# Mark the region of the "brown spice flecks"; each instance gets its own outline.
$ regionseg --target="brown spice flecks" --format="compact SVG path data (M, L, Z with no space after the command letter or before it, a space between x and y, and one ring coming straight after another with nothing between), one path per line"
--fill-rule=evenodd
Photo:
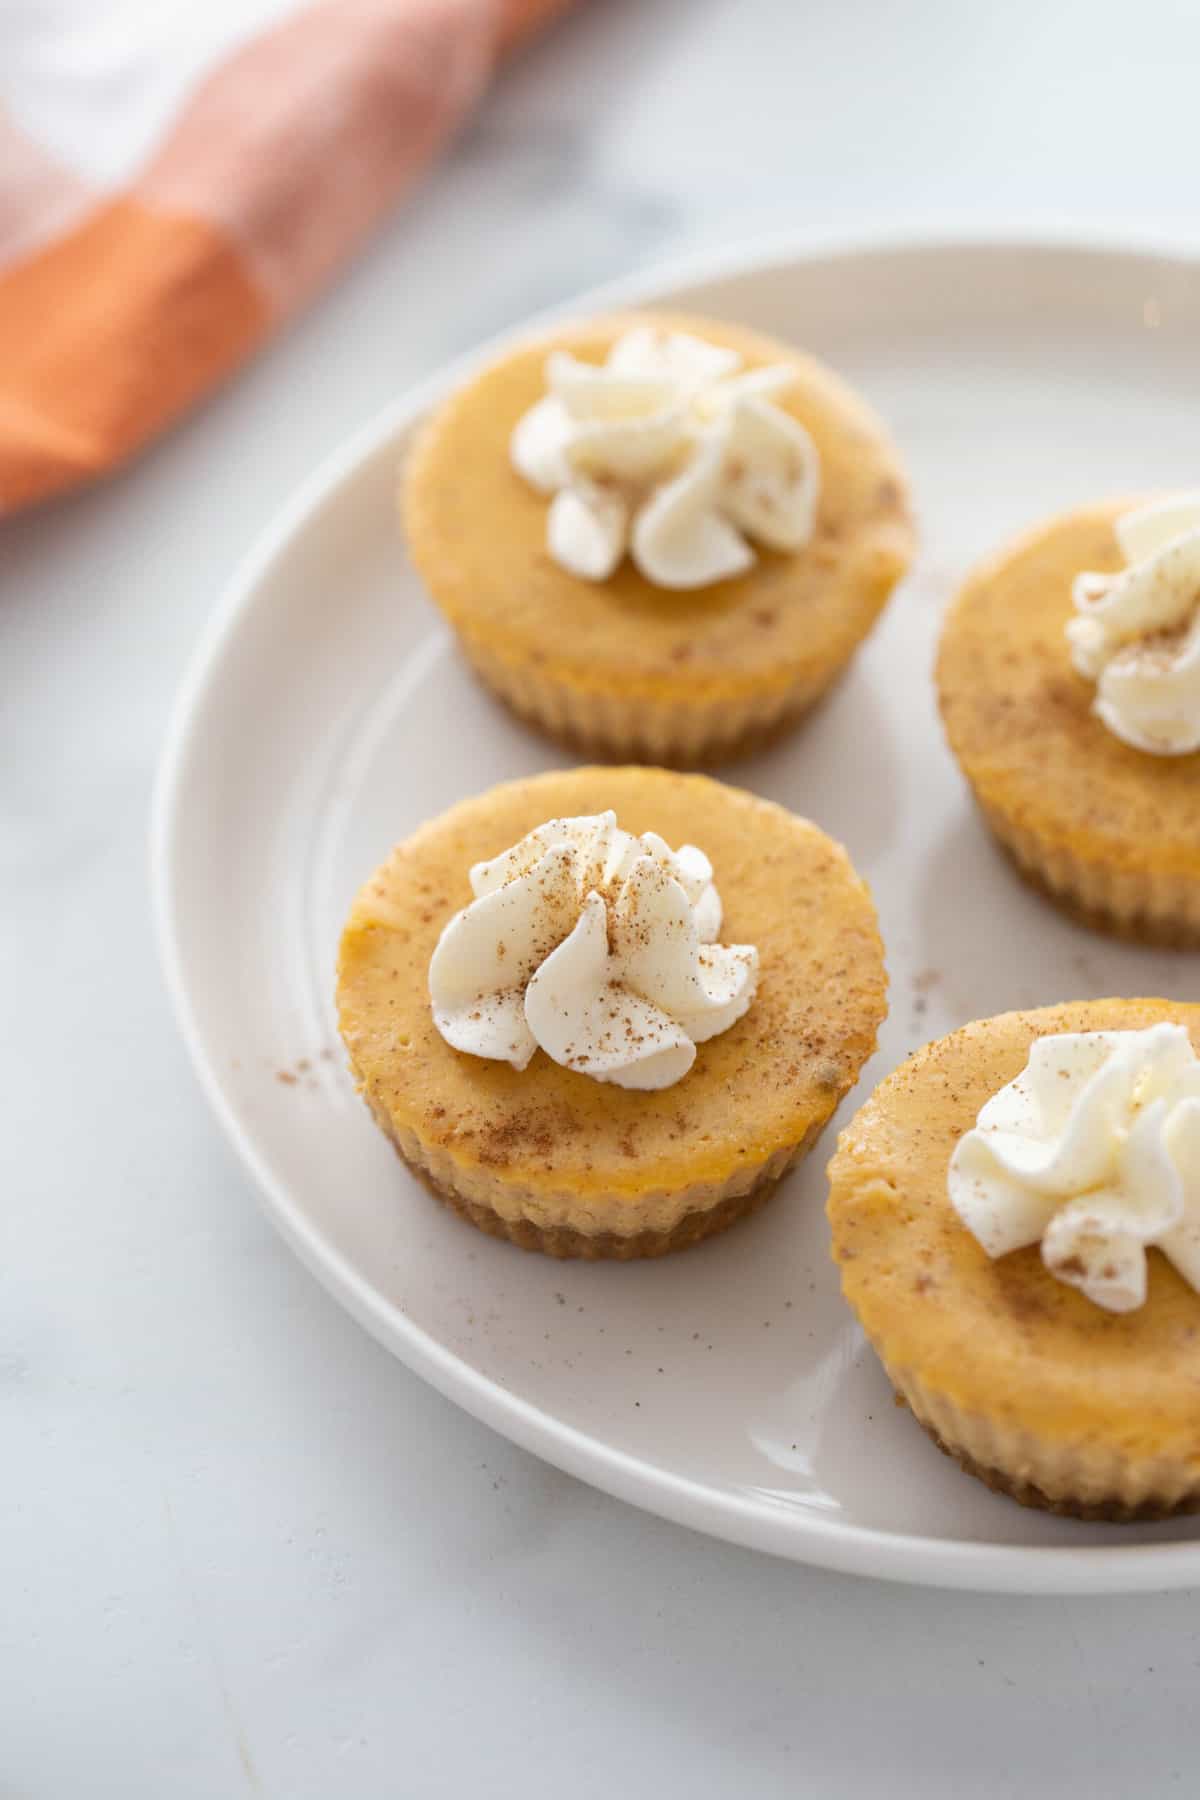
M276 1072L276 1080L284 1085L293 1086L297 1084L298 1078L292 1071L286 1069L282 1069Z
M487 1166L504 1167L516 1157L549 1156L557 1144L577 1131L578 1127L568 1110L542 1107L527 1107L519 1109L503 1120L490 1125L484 1130L478 1152L480 1162Z
M1136 648L1137 662L1150 673L1165 673L1171 669L1185 641L1189 636L1195 619L1190 616L1177 624L1147 633L1138 640Z
M1026 1322L1042 1319L1047 1316L1048 1309L1040 1294L1027 1287L1023 1287L1018 1283L1014 1283L1005 1295L1005 1302L1008 1310L1014 1318Z

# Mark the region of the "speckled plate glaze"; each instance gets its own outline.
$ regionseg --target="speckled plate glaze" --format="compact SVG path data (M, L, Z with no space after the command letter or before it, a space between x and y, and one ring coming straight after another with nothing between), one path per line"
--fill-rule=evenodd
M414 422L469 361L398 401L313 477L236 574L185 683L161 771L154 834L154 881L163 957L181 1023L204 1088L286 1240L365 1327L441 1391L515 1441L591 1483L687 1525L793 1559L880 1576L983 1590L1109 1592L1200 1584L1200 1520L1139 1527L1088 1526L1021 1510L958 1472L901 1409L839 1296L822 1203L836 1124L758 1218L687 1254L644 1265L559 1264L486 1239L431 1202L371 1123L344 1070L332 1004L338 930L355 889L397 838L466 793L564 762L474 685L405 561L394 509L395 473ZM1200 396L1200 264L1161 252L1013 240L780 249L656 273L574 302L571 313L623 303L676 305L729 316L808 345L857 383L887 419L911 466L925 543L918 564L844 684L794 736L727 776L811 817L845 842L876 893L892 976L892 1011L853 1105L916 1044L978 1015L1077 996L1200 993L1200 957L1128 948L1080 930L1021 885L977 822L939 730L929 672L939 617L972 560L1041 515L1105 494L1176 485L1193 471Z

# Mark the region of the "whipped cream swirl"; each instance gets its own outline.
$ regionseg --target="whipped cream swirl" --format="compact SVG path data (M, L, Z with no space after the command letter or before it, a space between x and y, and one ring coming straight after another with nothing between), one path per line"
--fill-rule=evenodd
M757 986L758 955L753 946L718 946L722 910L708 859L692 845L673 851L653 832L636 837L618 828L614 811L551 821L493 860L476 864L469 873L475 900L446 924L429 966L429 987L435 1025L447 1042L460 1051L526 1068L538 1046L564 1067L629 1088L663 1089L683 1078L696 1058L696 1044L723 1032L747 1011Z
M960 1218L991 1258L1038 1242L1048 1271L1109 1311L1124 1312L1140 1307L1147 1293L1146 1249L1156 1244L1191 1286L1200 1293L1200 1065L1185 1027L1163 1022L1148 1029L1053 1035L1035 1041L1024 1072L987 1102L952 1154L948 1180L950 1199Z
M820 486L819 454L805 428L771 401L796 379L787 364L742 371L739 354L690 335L639 325L619 337L603 365L588 364L561 350L551 353L544 369L549 392L520 419L512 435L510 453L519 475L552 498L547 523L547 548L559 565L584 579L601 582L613 574L627 550L641 573L653 584L668 589L694 589L740 574L756 561L747 537L776 551L795 551L810 541Z
M1081 573L1072 590L1076 614L1066 627L1075 669L1098 686L1093 710L1112 733L1136 749L1160 755L1184 755L1200 749L1200 493L1148 505L1123 516L1116 524L1116 535L1129 567L1115 575Z

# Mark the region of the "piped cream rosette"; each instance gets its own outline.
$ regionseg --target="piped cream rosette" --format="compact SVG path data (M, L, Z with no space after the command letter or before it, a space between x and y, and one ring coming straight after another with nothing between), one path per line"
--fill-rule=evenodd
M547 394L518 421L510 449L517 472L551 499L547 520L547 548L560 567L591 581L606 581L628 551L645 579L664 589L701 588L742 573L756 561L750 539L777 551L798 551L812 536L820 482L819 458L808 431L771 401L794 383L794 372L783 364L742 372L739 353L680 332L661 333L642 324L619 337L602 366L587 363L560 349L546 357Z
M555 1061L586 1076L631 1088L662 1089L682 1079L695 1061L696 1045L724 1031L745 1013L755 994L758 960L754 947L717 945L722 910L708 859L692 845L674 852L653 832L636 837L620 829L611 811L593 816L553 820L530 833L513 848L469 871L475 900L447 923L430 962L429 985L435 1023L445 1040L460 1051L526 1068L539 1047Z
M1134 748L1156 755L1185 755L1200 750L1200 494L1152 504L1119 517L1114 530L1128 567L1115 575L1080 573L1072 591L1077 614L1066 627L1076 670L1096 684L1095 713L1113 734Z

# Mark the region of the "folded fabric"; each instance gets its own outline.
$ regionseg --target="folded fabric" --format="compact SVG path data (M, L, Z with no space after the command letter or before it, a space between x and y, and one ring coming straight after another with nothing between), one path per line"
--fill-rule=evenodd
M407 187L481 93L500 54L570 0L315 0L205 0L205 4L130 8L120 0L40 0L37 7L0 8L0 77L8 91L0 117L0 511L16 509L109 471L160 431L247 355L337 267Z

